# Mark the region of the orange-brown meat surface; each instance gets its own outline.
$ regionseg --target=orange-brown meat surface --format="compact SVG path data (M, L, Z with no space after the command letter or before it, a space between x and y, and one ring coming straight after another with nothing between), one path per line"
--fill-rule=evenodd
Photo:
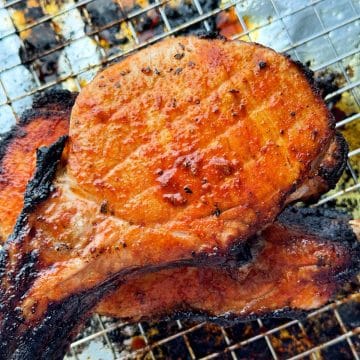
M196 312L215 318L232 316L237 320L252 316L277 315L281 309L306 310L322 305L330 298L336 286L333 274L344 269L349 262L349 249L333 243L319 234L315 236L310 234L311 226L305 227L301 224L305 215L310 210L299 210L297 223L287 224L285 215L275 224L267 228L256 242L261 251L254 251L254 257L248 266L225 268L208 268L183 267L176 269L169 269L130 278L120 289L103 301L96 309L97 313L135 320L174 314ZM4 167L3 176L10 180L3 184L2 199L4 206L0 208L0 226L4 239L10 234L9 227L14 223L23 205L23 194L27 182L35 169L35 153L39 145L49 145L60 136L67 134L67 126L70 116L70 107L74 96L64 91L55 91L36 101L33 106L33 110L24 114L18 127L12 130L3 146L3 158L9 166ZM320 166L331 174L332 170L341 168L342 160L339 154L343 152L339 138L330 147ZM312 181L324 187L329 180L317 175ZM308 187L302 196L322 193L316 185L312 192ZM326 216L320 225L313 225L319 229L327 220ZM324 215L320 213L313 215L310 219ZM320 257L327 260L321 263L317 262ZM17 187L13 186L12 179L16 179ZM164 294L163 288L170 289ZM341 224L336 224L336 232ZM339 255L335 257L337 250Z
M328 111L299 66L287 58L257 44L190 37L165 40L131 56L103 71L78 96L71 115L69 147L59 161L66 139L62 138L50 147L38 151L37 170L26 191L23 211L12 234L3 247L0 261L1 291L0 338L2 353L49 357L61 356L76 327L101 298L130 272L147 272L151 270L182 265L223 262L229 249L236 243L243 242L276 217L291 194L315 173L334 136L333 125ZM48 344L45 352L43 344L42 332L47 334Z
M114 294L103 301L97 308L98 313L135 321L157 318L165 316L176 317L189 317L219 321L237 321L266 316L289 316L319 307L329 301L337 287L339 280L348 276L347 272L355 272L359 264L353 262L359 255L359 250L352 249L356 241L343 214L333 211L302 209L287 209L276 222L263 231L254 241L258 248L253 251L253 259L246 265L236 268L183 267L176 269L168 269L157 272L129 278Z
M0 243L4 242L13 230L16 220L23 207L23 197L27 183L33 175L36 161L36 149L42 146L48 146L57 140L60 136L68 134L69 123L71 107L75 98L71 93L64 91L53 92L35 102L32 109L24 113L19 124L10 131L1 142L0 151Z

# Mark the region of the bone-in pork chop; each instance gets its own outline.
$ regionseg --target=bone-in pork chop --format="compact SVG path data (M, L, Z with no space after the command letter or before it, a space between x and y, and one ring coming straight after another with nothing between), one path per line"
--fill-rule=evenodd
M146 318L151 319L163 316L192 316L209 318L215 321L237 321L260 316L289 316L299 312L317 307L327 302L336 288L338 278L349 270L354 270L355 252L352 248L351 233L347 225L347 218L340 213L335 212L301 209L284 211L275 224L269 226L252 244L253 259L245 266L237 267L229 262L227 268L193 267L183 267L130 277L120 288L101 302L95 311L99 313L136 321ZM35 101L31 111L26 111L22 117L19 125L13 129L2 144L2 170L3 180L1 189L0 230L5 239L9 234L9 229L14 223L23 206L22 199L26 184L33 173L35 166L35 150L41 145L49 145L57 138L68 133L67 125L70 117L70 108L75 96L65 91L54 91ZM344 160L340 154L346 155L343 141L339 135L335 141L338 146L330 146L328 154L321 164L319 174L311 180L311 184L318 183L313 188L312 196L320 194L319 187L329 187L329 179L336 183ZM309 196L310 185L306 189ZM163 288L169 289L164 293Z
M61 158L66 137L47 148L38 151L37 172L27 188L23 209L14 231L2 249L0 263L1 286L0 345L3 356L10 358L60 358L80 323L107 292L115 288L126 274L182 265L224 262L229 249L236 243L243 243L257 231L273 221L291 195L314 174L334 137L333 121L325 105L311 85L300 67L287 58L257 44L185 37L165 40L131 56L103 71L78 96L71 115L69 145Z

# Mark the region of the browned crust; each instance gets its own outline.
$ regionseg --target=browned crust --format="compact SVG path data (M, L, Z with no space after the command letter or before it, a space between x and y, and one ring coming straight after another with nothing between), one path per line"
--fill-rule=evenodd
M2 140L0 142L0 174L1 172L1 162L11 143L16 139L24 137L26 134L26 125L35 119L40 118L44 120L52 121L56 112L69 112L73 105L77 96L77 93L72 93L66 90L50 90L42 95L35 97L31 109L25 111L21 116L17 125L16 125L2 136Z
M20 118L19 123L12 128L4 137L0 144L0 213L2 214L0 224L0 244L4 241L11 232L23 205L23 195L27 183L33 173L35 166L35 153L38 147L45 145L49 145L62 135L67 134L69 125L70 114L71 108L77 95L64 90L52 90L39 97L35 98L32 109L25 111Z
M118 284L118 278L114 277L102 284L98 284L91 289L81 294L76 293L60 302L51 305L45 313L38 325L17 333L21 322L18 312L14 307L23 295L23 291L20 295L17 290L23 288L22 284L37 276L37 265L29 268L20 259L20 270L24 277L10 277L15 284L9 291L15 293L15 299L6 293L2 300L2 305L8 308L5 313L5 320L2 319L0 341L3 354L9 354L14 351L24 358L38 357L43 358L47 357L54 358L60 357L66 348L74 328L82 321L88 312L90 307L98 301L102 293L114 284ZM34 178L30 184L26 196L24 209L13 234L8 243L14 242L21 247L23 232L28 225L27 220L29 215L33 210L34 206L49 197L53 189L51 185L65 140L61 139L60 141L40 153L43 161L39 161L37 170ZM3 249L0 253L0 275L7 270L8 256L7 250ZM287 195L293 191L298 184L292 184L289 189L284 189L280 202L282 208ZM318 156L327 147L329 139L327 138L320 143L318 149ZM255 226L263 225L270 220L265 215L248 233L255 232ZM65 326L57 326L62 314L66 314L69 321ZM214 260L218 253L205 253ZM45 345L42 337L46 333L47 344ZM311 164L304 170L302 175L310 170ZM189 259L189 263L199 260L195 255L195 259ZM175 265L183 265L186 260ZM331 130L328 137L331 138ZM84 298L88 301L80 301ZM33 193L37 194L35 199ZM168 266L173 264L164 264Z
M220 286L223 282L230 286L232 281L233 288L241 292L236 276L238 268L232 268L219 270L209 268L207 273L214 274L203 279L204 274L196 271L190 273L196 279L202 279L192 282L186 272L165 271L145 277L139 275L128 278L124 286L128 293L121 295L121 288L98 306L97 310L100 314L122 318L127 321L138 321L168 318L188 318L193 317L199 320L205 320L220 323L224 325L231 323L252 320L256 318L281 317L303 317L307 312L306 298L309 299L309 295L302 294L303 307L287 307L286 295L295 294L298 286L296 282L292 283L293 288L282 288L285 293L273 298L273 302L278 305L271 309L266 309L266 300L257 308L247 312L243 307L237 308L232 301L235 295L233 291L228 293ZM316 285L316 292L327 295L321 299L322 305L331 299L340 283L350 278L360 270L360 244L357 239L349 224L350 217L345 213L320 207L316 208L304 208L288 207L279 217L275 226L268 228L265 233L265 241L270 241L266 236L276 233L280 242L282 238L287 240L281 246L280 254L285 247L292 248L291 239L294 235L299 239L308 239L308 243L303 243L301 249L297 247L298 257L304 256L301 251L307 252L307 247L313 249L311 243L317 243L323 247L324 263L320 262L311 277L311 283ZM280 263L274 251L262 255L258 258L254 255L253 264L247 265L256 267L257 261L266 263L266 257L271 256L271 262L275 269L284 264L283 274L290 274L292 270L291 263ZM170 301L165 301L161 290L165 286L173 296ZM262 281L255 276L248 278L247 287L251 281L262 286ZM298 275L299 287L302 281L310 281L305 275ZM281 277L271 278L267 281L281 282ZM216 310L219 300L222 304L222 311ZM209 290L210 298L202 297ZM229 281L230 273L234 274L233 280ZM214 307L212 311L208 304L212 302ZM124 295L126 299L130 303L123 303ZM214 275L216 281L210 281ZM191 292L192 296L183 295ZM203 303L198 299L204 299Z

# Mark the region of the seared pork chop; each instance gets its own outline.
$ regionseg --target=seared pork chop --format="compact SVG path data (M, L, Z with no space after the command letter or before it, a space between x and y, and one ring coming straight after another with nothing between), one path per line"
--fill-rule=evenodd
M299 66L287 58L259 45L248 43L180 37L166 40L133 55L103 71L78 96L71 117L69 146L61 157L66 140L64 136L54 144L38 151L37 170L26 191L23 210L11 235L2 249L0 264L1 285L0 290L1 309L0 324L1 354L8 358L61 357L80 323L107 292L114 289L125 276L133 272L145 272L174 266L224 262L229 249L236 243L243 243L257 231L273 221L291 195L317 172L321 161L334 138L334 128L331 115Z
M288 208L279 217L276 222L265 229L253 242L253 258L248 264L237 268L205 267L183 267L175 269L168 269L142 275L130 276L113 295L101 302L96 311L101 314L117 317L131 321L137 321L168 317L176 318L188 317L219 322L224 324L264 317L290 317L302 315L307 311L321 306L328 302L336 290L340 280L343 281L359 270L360 252L359 244L348 222L349 217L335 210L297 208Z
M183 267L130 277L114 294L107 297L95 310L99 313L135 321L163 316L178 316L182 314L210 318L215 321L243 320L250 317L290 315L319 306L327 302L336 288L336 280L350 268L352 263L349 244L351 238L347 225L347 220L341 213L304 209L287 210L253 242L253 258L247 266L236 267L228 262L228 268L190 267ZM75 96L65 91L54 91L37 100L33 105L33 109L22 116L20 124L13 129L2 144L2 175L4 180L1 187L0 230L5 238L10 234L9 228L14 224L23 204L22 199L26 184L35 170L35 151L41 145L49 145L57 138L68 133L68 124L70 116L70 109ZM329 180L335 183L340 175L346 152L342 138L338 136L328 150L328 154L322 161L319 173L307 186L307 191L302 196L317 196L329 188ZM164 287L170 290L164 294ZM340 247L339 240L344 240Z
M206 315L217 321L224 319L242 320L251 316L289 315L291 311L304 311L324 304L330 297L336 287L335 274L342 273L350 267L348 248L338 248L339 244L328 241L328 231L324 237L324 229L329 226L330 218L329 213L336 221L330 224L332 240L344 239L348 238L344 216L335 212L322 213L316 210L285 210L275 224L270 225L256 241L256 252L252 243L253 258L247 266L208 268L181 267L177 269L169 269L130 278L114 294L109 296L96 307L97 313L134 320L158 317L165 314L179 316L179 311L187 314ZM32 111L27 111L22 117L19 125L10 132L2 146L3 180L1 190L3 205L0 209L0 230L5 238L10 234L9 229L14 223L23 205L22 199L26 184L35 169L35 150L41 145L49 145L57 138L68 133L69 112L75 96L65 91L54 91L37 100L33 105ZM328 150L328 154L322 160L319 173L306 186L307 190L302 197L317 196L330 187L329 181L336 182L341 173L347 151L344 141L339 134ZM321 262L317 261L320 257L325 260ZM336 253L342 255L334 259ZM164 293L163 288L170 289ZM349 244L344 240L344 246Z

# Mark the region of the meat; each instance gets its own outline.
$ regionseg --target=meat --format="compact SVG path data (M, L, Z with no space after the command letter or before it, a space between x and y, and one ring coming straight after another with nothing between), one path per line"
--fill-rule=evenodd
M125 59L102 72L77 98L71 115L69 144L63 153L67 138L62 137L50 147L39 149L36 172L25 193L24 207L13 232L2 249L0 261L0 302L2 306L0 318L0 353L9 358L57 358L62 356L68 343L83 320L105 294L116 288L126 275L179 266L223 263L234 244L244 244L255 232L274 220L292 194L317 173L319 166L335 136L331 117L320 97L314 90L300 67L287 58L259 45L246 43L188 37L165 40Z
M33 175L36 159L36 149L42 146L49 146L61 136L68 134L71 108L77 95L64 90L51 90L35 100L31 110L26 111L22 116L18 124L6 134L0 144L0 171L1 175L0 182L0 243L4 242L13 229L17 218L23 206L23 197L27 183ZM291 202L299 198L303 201L315 199L335 186L344 169L348 150L346 142L340 133L337 133L321 162L316 173L299 187L286 201Z
M346 217L339 213L334 212L302 209L292 209L284 212L275 224L270 225L257 240L252 240L256 245L252 261L246 266L236 267L228 261L228 268L186 267L164 270L149 274L133 276L117 291L102 302L95 310L99 313L134 320L158 317L165 315L179 316L180 314L201 316L218 321L233 318L237 321L253 316L286 315L320 306L328 300L336 287L335 275L354 268L351 264L355 261L350 252L349 242L344 241L341 247L338 241L344 239L351 239ZM41 145L49 145L60 136L67 134L67 127L70 115L70 108L75 96L65 91L54 91L36 101L33 106L33 110L24 114L19 125L7 137L8 141L3 143L2 150L3 177L9 180L3 183L1 189L3 206L0 210L0 228L5 239L9 234L9 224L13 224L22 206L22 194L29 179L35 168L35 149ZM343 139L338 134L319 167L319 173L310 182L314 186L306 185L306 194L301 189L303 198L320 194L329 188L329 180L335 183L340 175L344 160L342 154L346 155L346 146ZM163 294L163 287L173 290ZM324 229L331 228L329 239L329 230L324 236ZM330 219L335 219L329 226ZM14 188L13 180L17 181ZM321 256L322 262L317 261Z
M18 215L19 215L23 206L23 197L28 180L32 177L35 166L36 149L43 145L48 146L57 140L60 136L68 134L69 121L71 108L76 96L66 91L52 91L36 100L33 104L32 109L25 112L22 116L18 125L13 128L10 132L6 134L0 144L0 238L0 243L4 242L13 229Z
M137 321L168 316L177 318L188 317L214 321L227 324L231 321L240 321L263 317L297 316L327 303L335 291L340 280L348 278L359 270L360 252L359 244L348 223L349 218L343 214L333 210L297 208L289 208L284 211L276 222L265 229L253 242L253 259L248 265L237 268L184 267L175 269L167 269L139 276L130 276L125 283L111 296L105 299L97 308L97 312L133 321Z

